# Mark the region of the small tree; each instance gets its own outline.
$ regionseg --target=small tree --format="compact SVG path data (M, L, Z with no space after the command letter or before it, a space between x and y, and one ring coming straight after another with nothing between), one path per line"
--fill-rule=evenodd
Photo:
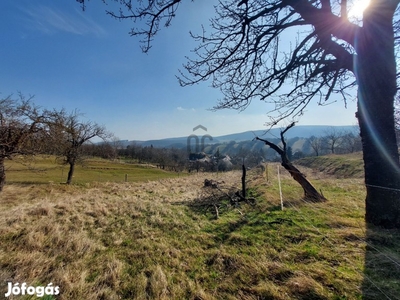
M31 101L32 96L27 100L23 95L19 94L19 99L14 99L10 96L0 100L0 191L2 191L6 180L5 167L4 163L6 159L12 159L13 156L18 155L23 155L34 154L38 152L40 147L39 139L35 139L35 135L39 133L42 129L41 123L43 119L41 112Z
M281 165L288 171L295 181L299 183L303 189L305 198L315 202L319 202L326 201L326 198L316 190L312 184L306 179L305 175L300 172L292 163L288 157L288 148L286 142L284 138L284 134L291 128L296 124L292 122L292 124L286 127L280 134L282 145L281 147L267 140L256 137L256 140L260 140L270 147L280 155L281 159Z
M64 109L58 111L54 110L47 113L47 119L46 123L48 127L49 136L52 141L55 148L55 152L63 159L63 163L69 165L69 170L66 184L71 184L75 168L76 163L81 160L83 155L82 148L83 144L95 137L99 137L105 140L109 135L104 127L90 121L82 122L79 118L83 115L77 110L69 113Z

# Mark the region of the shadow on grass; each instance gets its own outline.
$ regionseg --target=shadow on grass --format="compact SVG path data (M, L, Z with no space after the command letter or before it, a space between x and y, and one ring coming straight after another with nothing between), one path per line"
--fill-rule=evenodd
M383 229L369 224L367 227L366 241L367 243L366 248L364 272L364 279L362 287L363 296L362 300L391 299L400 299L400 231L395 229L391 230Z

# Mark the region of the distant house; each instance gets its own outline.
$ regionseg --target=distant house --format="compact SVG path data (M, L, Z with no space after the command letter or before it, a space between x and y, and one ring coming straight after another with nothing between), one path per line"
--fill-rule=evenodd
M232 170L233 166L231 159L228 155L222 156L223 157L210 156L203 152L197 153L190 153L189 158L189 170L204 171L227 171Z

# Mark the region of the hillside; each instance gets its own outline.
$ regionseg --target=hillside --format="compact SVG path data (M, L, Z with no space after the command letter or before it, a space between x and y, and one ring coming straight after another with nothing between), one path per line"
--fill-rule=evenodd
M334 179L322 177L306 167L302 169L317 188L322 189L329 202L315 204L302 201L302 189L281 169L281 182L284 210L281 209L277 170L279 164L270 163L267 176L251 170L248 175L249 194L257 199L255 205L230 206L227 198L216 198L219 190L203 188L205 178L219 182L219 187L228 192L240 189L241 172L213 173L201 173L183 177L133 182L90 182L78 185L42 184L32 185L9 184L0 197L0 290L6 291L6 281L23 282L36 286L50 283L61 288L57 299L238 299L275 299L280 300L303 299L396 299L400 292L398 263L400 259L400 232L365 226L363 219L365 194L361 178Z
M362 157L362 152L349 154L341 155L334 155L316 156L306 157L295 161L295 164L311 168L320 172L323 172L329 175L332 175L338 178L363 178L364 174L364 167Z
M264 130L259 130L242 132L219 136L214 136L211 129L208 131L192 132L188 131L188 135L183 137L169 138L154 140L140 141L136 140L130 141L125 140L120 143L125 147L133 142L138 145L160 147L160 148L167 147L183 148L187 146L188 138L192 133L200 137L205 134L209 134L212 138L212 140L206 139L207 144L226 144L232 142L251 142L256 136L270 139L279 138L281 128L273 128L268 131ZM306 125L302 126L296 126L287 132L286 137L287 139L291 139L295 138L300 139L306 139L312 136L323 136L329 129L333 127L338 131L350 131L354 130L355 126L327 126Z

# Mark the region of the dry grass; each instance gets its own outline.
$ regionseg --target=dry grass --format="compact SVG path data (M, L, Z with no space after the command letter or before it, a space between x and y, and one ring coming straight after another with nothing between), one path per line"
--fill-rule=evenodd
M143 183L95 183L84 186L50 185L7 185L1 195L0 229L1 243L0 253L1 271L0 276L1 289L5 290L5 281L11 279L15 282L47 283L52 282L62 287L62 299L99 299L102 294L107 299L117 298L118 292L127 265L117 258L115 251L107 251L108 246L118 247L122 244L135 243L130 234L136 233L135 238L142 238L144 243L152 247L153 234L150 226L161 228L169 227L186 228L184 221L178 218L185 213L174 208L173 204L197 197L201 189L202 183L208 175L201 174L176 180L168 179ZM144 293L155 299L166 299L166 276L163 272L161 266L155 266L154 270L138 273L138 280L144 284L144 290L137 286L139 294ZM236 177L230 173L228 177Z
M276 177L271 168L268 182L261 175L249 172L249 194L258 198L256 206L243 205L224 210L217 221L212 211L188 204L198 201L203 193L204 178L217 180L229 186L239 186L241 174L237 172L214 174L197 174L186 177L134 183L93 183L77 186L55 185L7 185L0 197L0 290L6 292L6 280L39 285L53 284L60 286L61 294L57 299L316 299L371 299L370 285L366 285L364 274L386 266L385 255L398 259L388 246L376 254L381 256L382 262L373 266L368 248L367 239L370 233L363 222L363 188L359 179L335 180L314 178L315 183L330 201L318 205L301 201L301 191L286 174L281 175L285 209L281 211ZM375 240L381 243L386 236L395 247L400 239L394 232L387 234L375 232ZM378 279L372 278L374 283L381 284Z

